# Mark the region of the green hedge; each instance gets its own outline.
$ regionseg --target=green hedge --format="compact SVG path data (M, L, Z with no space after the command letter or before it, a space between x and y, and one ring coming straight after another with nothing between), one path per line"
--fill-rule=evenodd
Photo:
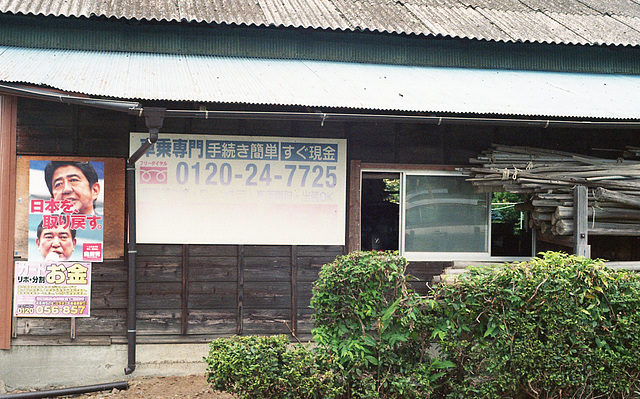
M270 399L283 398L298 399L335 397L342 393L342 388L327 364L328 360L314 354L303 345L290 345L289 340L286 336L247 336L216 339L211 343L208 356L205 360L208 365L206 373L208 382L214 389L234 394L241 399Z
M311 306L314 310L314 327L313 332L318 352L335 357L344 380L347 397L362 398L423 398L431 393L438 378L442 375L441 370L450 364L431 359L429 351L432 345L430 327L433 323L430 313L426 312L428 302L409 288L406 272L407 261L394 252L374 252L355 252L338 258L332 263L324 265L314 286Z
M603 262L559 253L544 253L543 257L527 262L471 269L453 284L439 286L434 295L440 305L435 335L449 357L457 366L448 381L451 398L513 398L522 397L545 398L621 398L638 397L640 367L640 275L624 271L615 271L604 267Z
M427 297L420 297L407 286L406 261L393 252L357 252L340 257L323 267L313 289L314 338L317 345L312 349L299 344L291 345L286 337L238 337L214 340L209 349L207 376L214 388L236 394L240 398L452 398L640 398L640 274L608 269L599 261L551 252L527 262L471 269L452 284L440 285ZM433 343L440 346L442 361L431 357Z

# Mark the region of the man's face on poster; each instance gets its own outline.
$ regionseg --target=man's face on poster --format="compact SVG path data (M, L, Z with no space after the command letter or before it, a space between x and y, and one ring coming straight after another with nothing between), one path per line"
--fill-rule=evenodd
M40 235L36 240L36 243L41 254L45 260L58 261L67 260L74 251L76 243L76 239L74 238L70 229L58 226L60 227L48 229L43 229Z
M53 199L57 201L62 201L66 200L70 201L75 212L82 214L94 214L94 202L98 197L100 190L100 186L98 182L91 185L81 170L74 166L68 165L57 168L53 174L52 179L52 189Z

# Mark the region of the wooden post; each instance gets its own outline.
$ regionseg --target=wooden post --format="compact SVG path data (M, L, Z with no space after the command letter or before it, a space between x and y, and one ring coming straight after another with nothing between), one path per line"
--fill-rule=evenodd
M297 246L292 244L291 249L291 271L290 269L291 277L291 332L294 337L297 335L297 277L298 273L297 252Z
M360 160L353 160L350 165L349 188L349 201L348 218L347 241L347 253L360 250L361 248L361 171L362 169Z
M0 219L3 223L0 223L0 349L10 350L12 311L13 277L14 265L13 261L15 218L16 184L16 137L17 115L17 98L10 96L0 96Z
M239 336L243 334L243 319L244 315L243 308L244 281L244 249L243 245L238 245L237 262L237 330L236 332Z
M574 251L575 255L585 257L590 257L590 249L588 243L588 201L587 196L588 190L586 186L579 185L574 188L574 218L575 222L574 241Z
M188 329L188 299L189 291L188 293L189 279L188 281L189 273L189 247L187 244L183 244L182 249L182 278L181 301L181 334L186 336Z

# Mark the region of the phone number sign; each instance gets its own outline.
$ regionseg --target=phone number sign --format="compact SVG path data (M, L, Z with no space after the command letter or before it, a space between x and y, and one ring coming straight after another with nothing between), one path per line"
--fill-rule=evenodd
M343 244L346 209L346 141L337 139L317 139L235 136L192 136L168 134L161 136L151 149L138 161L136 175L138 241L152 243L283 244ZM130 147L132 153L147 140L148 134L132 133Z
M14 308L13 315L17 317L90 317L91 281L91 263L85 262L31 262L17 261L15 265L14 298Z

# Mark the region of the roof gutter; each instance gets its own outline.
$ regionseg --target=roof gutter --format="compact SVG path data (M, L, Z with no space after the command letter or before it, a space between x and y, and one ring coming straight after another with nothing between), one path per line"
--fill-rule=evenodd
M48 101L60 102L73 105L80 105L106 109L117 111L126 112L141 108L140 102L130 102L115 100L101 99L85 96L71 95L47 89L4 82L0 82L0 94L6 94Z
M260 111L256 112L244 111L231 111L167 110L165 117L172 118L228 119L263 120L289 120L318 122L322 125L331 122L361 122L365 123L388 122L416 123L442 125L478 125L534 127L545 128L568 128L601 129L609 128L620 129L640 129L640 120L602 121L575 120L541 119L494 118L486 117L467 117L412 115L378 114L361 113L357 114L314 112L278 112Z
M365 123L388 122L416 123L438 125L474 125L555 128L607 129L640 129L640 120L608 120L604 121L534 118L461 117L453 116L413 115L353 113L245 111L172 110L166 110L164 118L210 119L278 120L302 121L317 122L322 125L332 122L360 122ZM133 102L93 98L66 94L46 89L11 83L0 82L0 94L6 94L43 100L108 109L142 117L146 109L138 102Z

